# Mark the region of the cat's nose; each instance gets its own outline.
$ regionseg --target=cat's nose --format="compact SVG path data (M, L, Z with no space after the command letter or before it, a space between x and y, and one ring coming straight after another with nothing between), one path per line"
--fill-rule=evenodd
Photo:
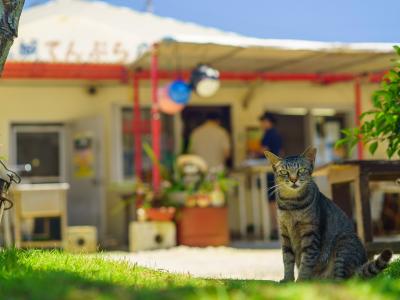
M289 178L292 183L296 183L298 179L299 178L295 177L290 176Z

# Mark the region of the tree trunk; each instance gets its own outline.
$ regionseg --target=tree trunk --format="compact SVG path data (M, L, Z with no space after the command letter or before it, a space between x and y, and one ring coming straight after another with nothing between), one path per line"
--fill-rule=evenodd
M0 77L2 72L10 49L13 43L14 38L17 37L18 26L19 20L22 10L24 4L24 0L0 0Z

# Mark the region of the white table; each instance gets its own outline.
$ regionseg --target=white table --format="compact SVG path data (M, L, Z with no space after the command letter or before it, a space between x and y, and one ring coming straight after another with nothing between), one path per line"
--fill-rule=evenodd
M247 233L248 220L247 219L248 213L247 211L249 206L251 211L252 223L254 226L254 232L256 236L260 237L264 240L269 241L270 237L271 222L268 201L269 201L268 197L267 174L272 172L272 167L266 163L262 165L254 165L241 167L237 169L232 173L232 177L238 181L238 187L237 191L239 218L240 233L242 237L246 237ZM246 192L249 186L250 194L250 205L247 206Z

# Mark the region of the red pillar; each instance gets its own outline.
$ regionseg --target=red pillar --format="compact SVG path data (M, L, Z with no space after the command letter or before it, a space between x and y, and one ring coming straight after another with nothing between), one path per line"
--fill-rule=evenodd
M161 153L161 146L160 148L161 140L161 123L158 102L158 59L157 46L155 43L152 50L151 65L151 81L152 97L151 120L152 143L152 147L155 156L156 162L153 163L152 178L153 188L155 192L158 192L160 188L160 170L158 162L160 161Z
M133 103L132 126L132 131L134 142L134 165L135 175L138 179L142 179L142 141L141 136L142 132L141 127L141 114L140 109L139 86L139 79L136 73L133 78Z
M362 112L362 107L361 90L361 86L360 79L357 78L354 83L355 101L355 123L356 127L360 127L360 116ZM362 158L363 160L363 146L361 142L358 142L357 149L357 158L361 160Z

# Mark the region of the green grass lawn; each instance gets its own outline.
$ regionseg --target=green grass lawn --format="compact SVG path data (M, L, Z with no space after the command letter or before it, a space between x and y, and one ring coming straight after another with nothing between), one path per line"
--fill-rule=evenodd
M98 256L73 255L55 251L41 251L37 250L27 251L8 250L0 252L0 300L35 299L42 300L53 299L57 300L66 299L74 300L111 299L198 299L206 300L213 299L309 299L338 299L342 300L365 299L400 299L400 261L394 262L386 272L374 280L366 281L360 281L352 280L340 283L324 282L319 282L280 284L272 282L256 281L196 279L186 275L171 274L122 263L107 261Z

